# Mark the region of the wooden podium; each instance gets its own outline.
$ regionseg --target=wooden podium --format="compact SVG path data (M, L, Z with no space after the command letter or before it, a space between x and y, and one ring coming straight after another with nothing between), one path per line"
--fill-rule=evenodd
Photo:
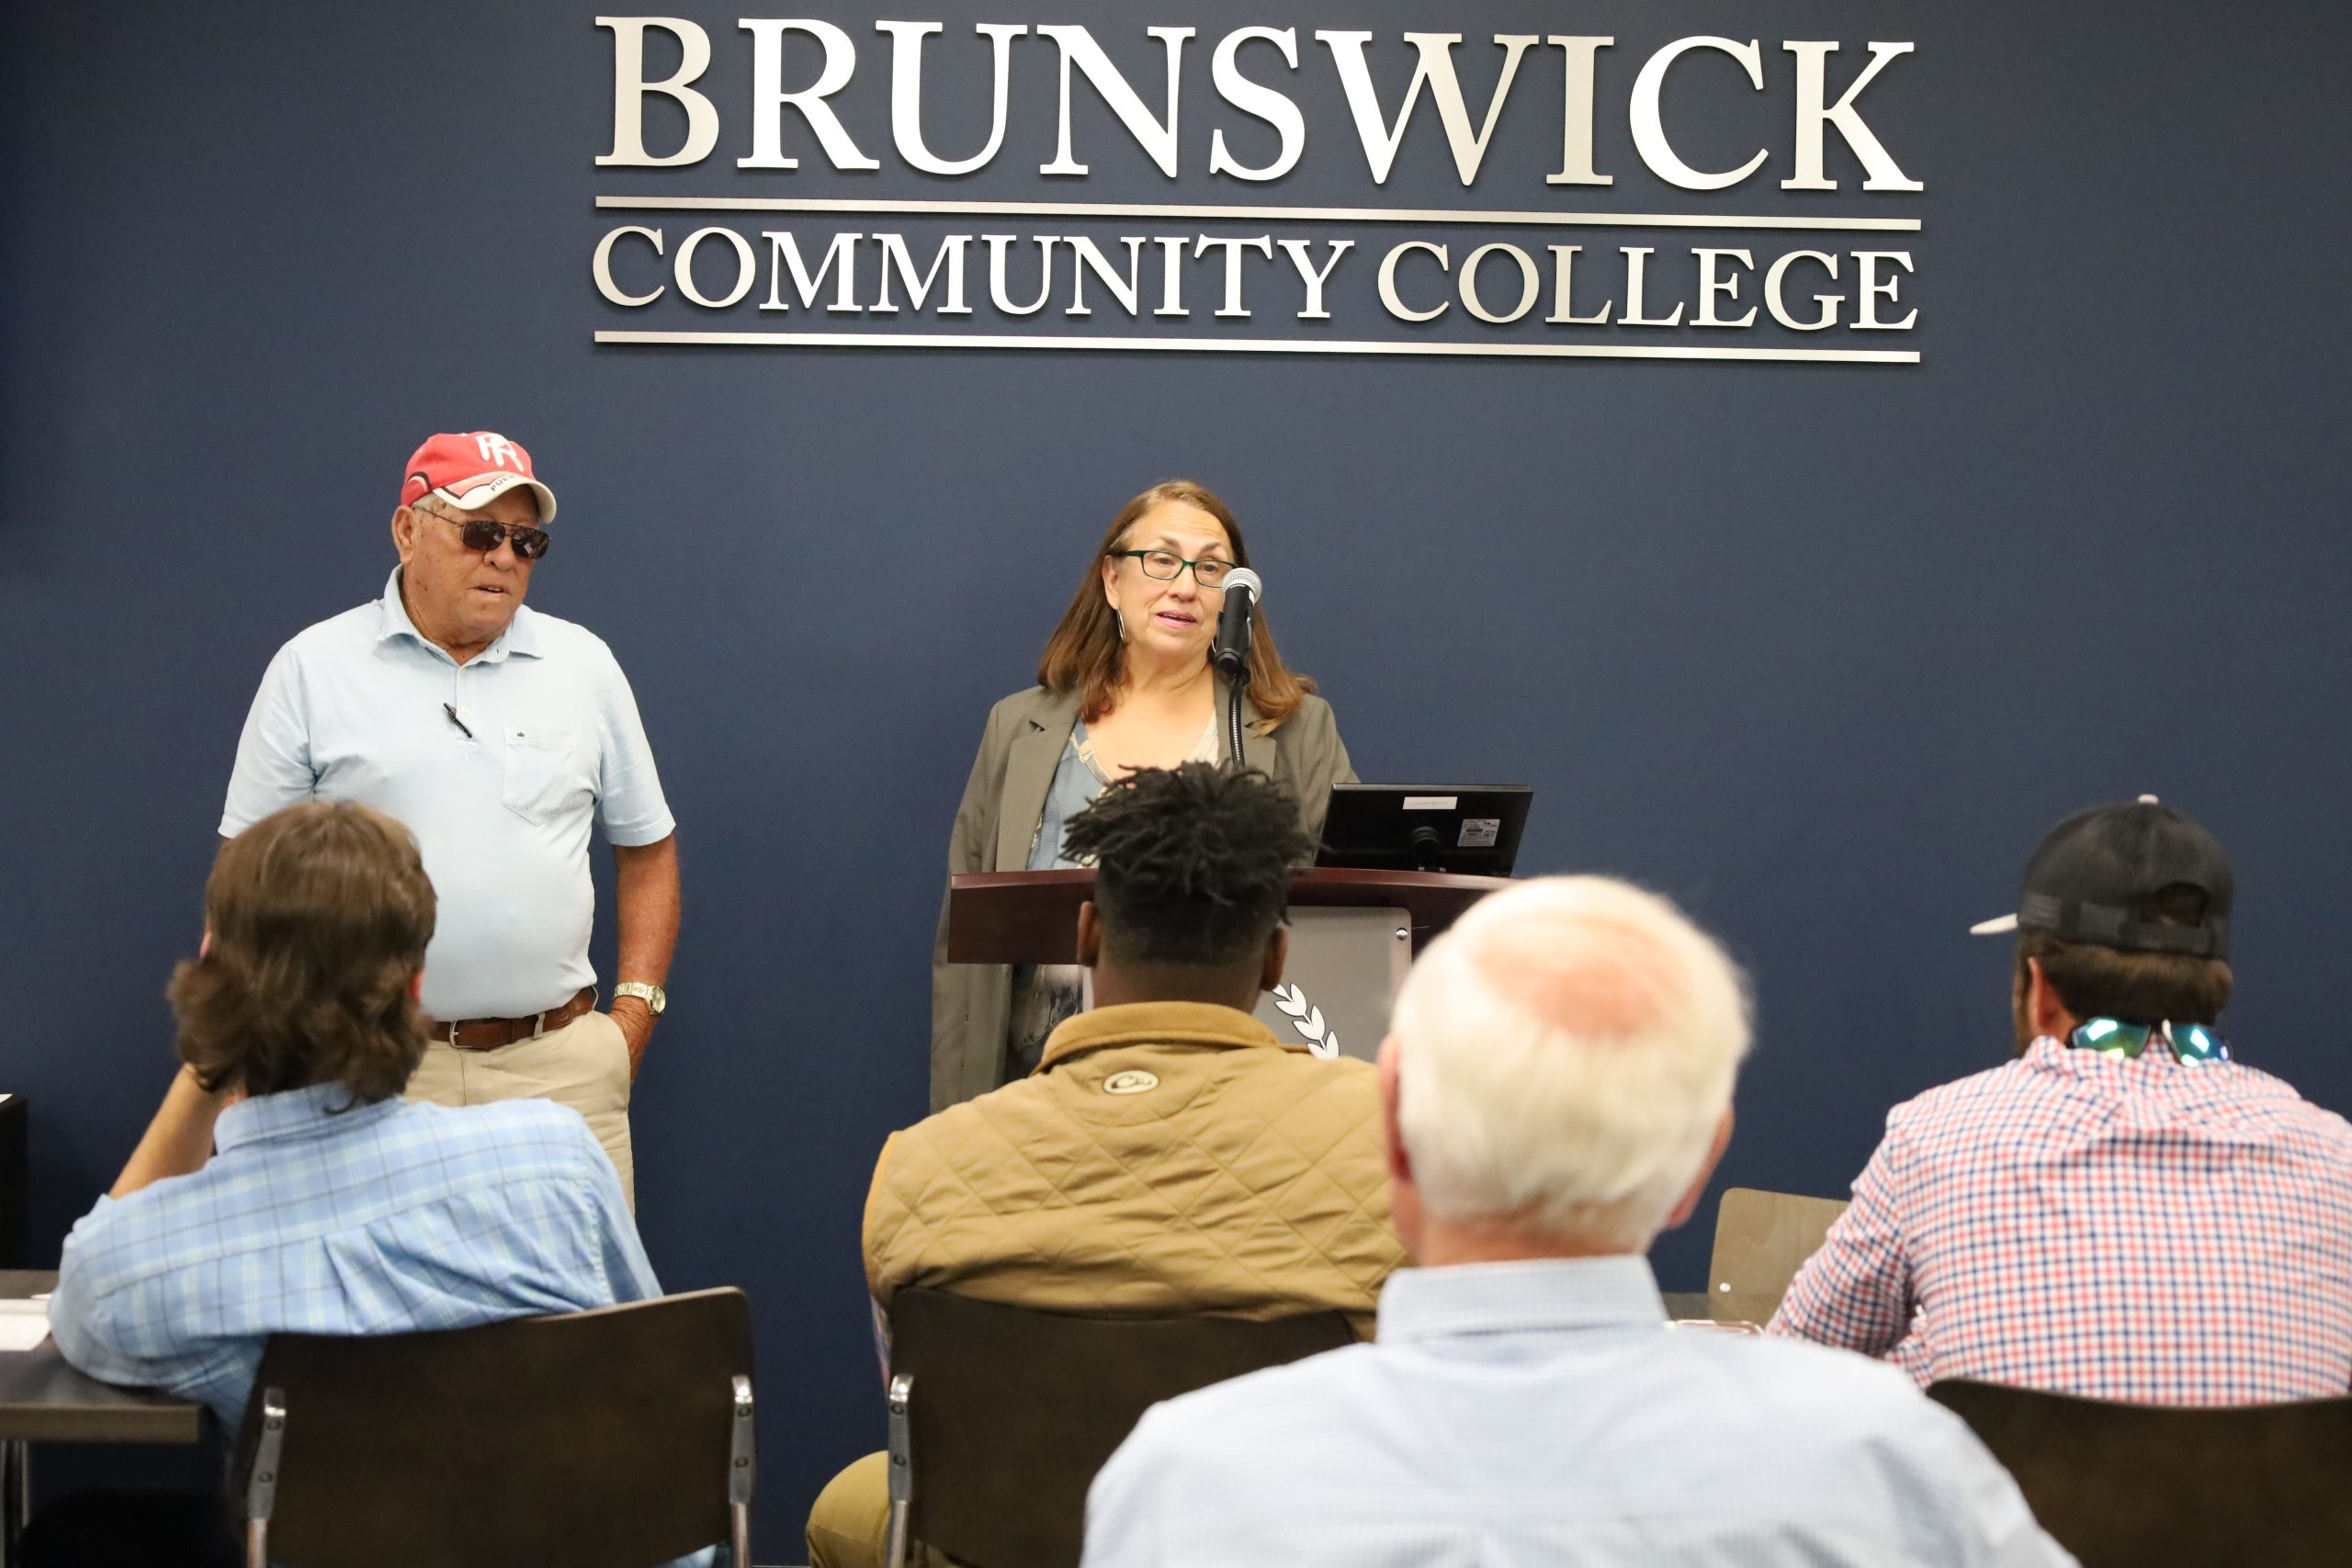
M1389 1011L1408 959L1479 898L1512 885L1509 878L1404 871L1314 868L1299 871L1291 885L1292 956L1283 991L1261 997L1258 1016L1285 1040L1295 1036L1322 1053L1370 1059L1386 1029ZM946 955L950 963L1068 964L1075 962L1077 910L1093 891L1092 870L1060 871L965 874L951 877Z

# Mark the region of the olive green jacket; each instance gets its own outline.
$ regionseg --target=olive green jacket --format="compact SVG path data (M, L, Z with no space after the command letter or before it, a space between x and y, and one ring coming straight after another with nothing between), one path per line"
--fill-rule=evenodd
M948 859L949 874L1025 869L1059 760L1077 718L1078 694L1034 687L1001 700L993 707L955 821ZM934 948L931 1101L933 1111L985 1093L1001 1084L1010 1008L1010 969L1001 965L952 964L946 962L947 908L944 896ZM1328 703L1310 694L1293 716L1269 731L1255 706L1245 695L1244 762L1271 775L1298 798L1304 829L1318 839L1331 785L1357 779Z

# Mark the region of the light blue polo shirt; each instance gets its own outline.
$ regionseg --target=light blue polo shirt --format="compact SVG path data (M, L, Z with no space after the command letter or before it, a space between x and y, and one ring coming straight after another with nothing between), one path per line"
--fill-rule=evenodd
M266 672L242 734L220 832L231 838L274 811L307 798L359 800L401 820L416 835L439 908L426 962L422 1006L437 1020L525 1016L557 1006L596 978L586 955L594 905L588 852L593 822L617 846L657 843L674 829L632 693L607 644L582 626L523 605L491 647L463 666L417 631L402 604L396 568L380 599L308 627L281 648Z

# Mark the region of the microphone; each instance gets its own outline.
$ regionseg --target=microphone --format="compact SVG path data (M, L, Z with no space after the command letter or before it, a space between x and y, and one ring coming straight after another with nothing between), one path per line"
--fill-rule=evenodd
M1210 659L1212 666L1238 691L1247 682L1249 651L1251 643L1255 604L1262 595L1262 582L1257 573L1244 567L1227 572L1224 584L1224 598Z
M1242 716L1243 696L1248 681L1248 662L1255 604L1262 593L1262 581L1255 572L1242 567L1227 574L1218 627L1210 658L1213 668L1227 680L1229 692L1226 749L1226 767L1238 770L1244 766L1246 742Z

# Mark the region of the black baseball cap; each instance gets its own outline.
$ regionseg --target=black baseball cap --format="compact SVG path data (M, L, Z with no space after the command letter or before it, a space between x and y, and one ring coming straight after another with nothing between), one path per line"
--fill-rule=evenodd
M2069 816L2046 835L2029 860L2017 911L1971 927L1973 935L2029 930L2068 942L2125 950L2219 959L2226 957L2233 878L2222 848L2199 824L2150 795L2097 807ZM2188 888L2203 895L2202 918L2192 925L2142 919L2147 905L2160 894Z

